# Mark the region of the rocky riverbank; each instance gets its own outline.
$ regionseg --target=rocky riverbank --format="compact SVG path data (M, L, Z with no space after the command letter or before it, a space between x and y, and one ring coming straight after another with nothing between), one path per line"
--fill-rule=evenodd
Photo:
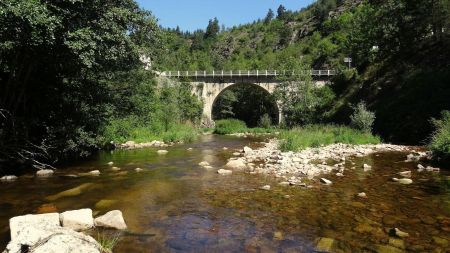
M246 147L240 152L234 153L235 157L229 159L224 168L232 170L246 171L252 174L268 174L286 180L291 184L295 184L300 183L303 178L311 179L322 174L334 173L338 176L344 176L346 163L350 163L350 168L354 169L356 168L351 166L356 164L350 160L353 157L362 157L373 153L390 151L399 152L412 152L408 155L407 160L416 161L430 154L424 152L415 147L388 144L366 145L358 145L336 144L314 148L308 148L298 152L281 152L278 147L279 141L273 138L261 148L257 149L253 149ZM366 171L371 170L371 165L364 164L362 169Z
M107 252L111 249L106 249L92 237L78 231L83 231L97 227L109 228L122 230L127 228L121 211L117 210L111 211L101 216L94 219L93 214L91 209L82 209L80 210L67 211L62 213L51 213L19 216L11 218L9 222L10 226L10 235L11 239L3 253L18 253L29 252L42 253L73 252L94 253Z

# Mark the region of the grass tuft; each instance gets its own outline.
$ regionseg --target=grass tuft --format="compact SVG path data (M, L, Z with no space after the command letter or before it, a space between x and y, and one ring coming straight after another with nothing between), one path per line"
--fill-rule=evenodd
M328 145L336 143L352 144L356 144L360 145L365 144L377 144L381 142L380 138L371 134L343 126L329 125L309 125L311 126L299 127L289 130L282 131L279 137L281 139L280 148L283 151L296 151L311 147L318 147L322 145Z

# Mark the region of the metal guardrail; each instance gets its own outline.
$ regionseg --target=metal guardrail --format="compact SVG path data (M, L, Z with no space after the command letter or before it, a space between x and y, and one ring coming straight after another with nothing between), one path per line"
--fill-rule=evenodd
M309 74L313 76L332 76L336 75L336 70L306 70L299 72L284 70L279 71L275 70L242 70L228 71L220 70L218 71L214 70L212 71L167 71L161 72L161 76L170 77L224 77L271 77L293 75L302 75Z

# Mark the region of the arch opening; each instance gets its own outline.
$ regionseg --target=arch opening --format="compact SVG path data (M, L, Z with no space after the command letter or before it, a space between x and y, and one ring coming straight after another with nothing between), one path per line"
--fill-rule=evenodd
M216 120L232 118L238 119L244 121L248 127L258 127L261 119L266 115L270 118L272 125L277 125L279 121L279 109L276 100L273 95L263 88L255 84L234 84L221 91L216 97L212 105L212 119Z

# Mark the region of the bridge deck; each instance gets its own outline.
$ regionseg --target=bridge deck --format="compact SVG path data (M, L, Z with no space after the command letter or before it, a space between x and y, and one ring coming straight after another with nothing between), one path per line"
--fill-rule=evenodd
M247 70L225 71L222 70L218 71L212 70L214 71L166 71L161 73L161 76L172 77L234 77L272 77L292 75L302 75L309 74L313 76L331 76L336 75L336 70L305 70L301 72L297 71L297 74L295 71L283 70L279 71L275 70Z

